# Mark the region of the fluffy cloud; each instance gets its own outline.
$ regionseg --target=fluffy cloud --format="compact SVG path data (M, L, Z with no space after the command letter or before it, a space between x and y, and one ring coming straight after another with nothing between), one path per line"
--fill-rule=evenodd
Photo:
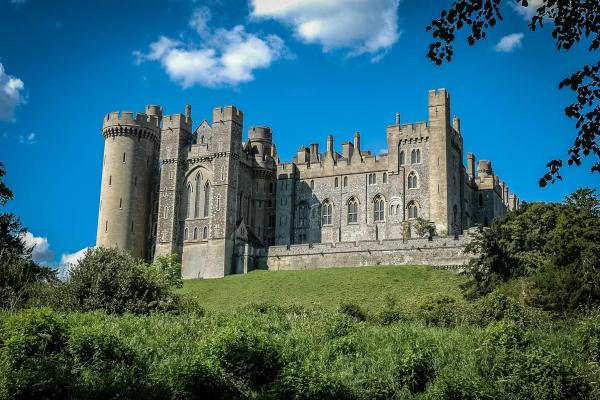
M525 34L521 33L514 33L505 36L501 38L499 42L494 46L494 49L499 52L507 52L505 53L511 52L517 48L520 48L522 44L522 40Z
M73 253L63 253L60 260L59 265L59 271L60 269L59 276L62 278L67 278L71 270L83 257L88 249L93 247L85 247L80 250Z
M198 46L171 39L163 36L157 41L150 44L148 54L139 51L133 52L137 63L145 61L158 61L171 79L185 88L197 85L212 87L227 85L234 86L241 83L254 80L254 70L267 68L275 61L285 55L286 51L283 40L275 35L260 36L246 32L245 27L241 25L236 26L229 30L221 28L213 30L209 27L210 11L203 6L195 11L190 21L190 25L200 37L202 44Z
M24 85L23 81L15 77L9 75L4 71L4 66L0 62L0 121L6 121L10 122L14 121L15 111L17 107L25 103L25 98L23 93L24 89Z
M524 19L530 21L533 16L537 13L537 9L543 4L545 0L528 0L528 6L524 7L516 2L517 1L512 1L510 4L513 9Z
M47 237L38 237L29 232L25 232L22 237L25 243L28 248L32 248L32 257L35 262L42 264L46 264L50 261L54 259L54 252L50 250L50 246Z
M316 43L321 45L325 51L337 48L350 49L351 56L367 53L373 55L373 61L378 61L387 49L391 48L398 39L401 33L398 29L398 17L397 13L400 0L251 0L251 13L254 18L268 18L277 20L291 26L299 39L307 43Z

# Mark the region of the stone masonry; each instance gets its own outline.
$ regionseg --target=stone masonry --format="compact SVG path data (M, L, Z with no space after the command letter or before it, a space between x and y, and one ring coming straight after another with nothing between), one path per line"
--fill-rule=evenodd
M149 105L145 113L115 112L106 115L103 125L105 143L97 240L97 246L124 248L140 258L151 259L163 254L176 253L181 256L184 278L210 278L248 271L255 268L286 269L387 264L406 264L459 265L469 260L463 249L469 237L462 234L470 227L489 225L493 219L519 206L519 199L494 172L490 161L476 160L473 154L467 152L467 168L463 164L463 139L458 117L450 117L450 97L445 88L428 92L429 121L402 125L399 112L394 123L386 127L387 153L376 155L361 149L360 133L356 132L351 141L342 143L341 153L335 150L333 136L328 136L325 151L321 152L318 144L302 145L291 162L281 162L277 153L271 127L261 126L249 128L246 142L242 142L243 112L232 106L214 109L211 123L204 119L194 130L190 106L186 105L185 114L163 115L159 105ZM414 223L418 217L433 222L439 237L427 239L417 238Z

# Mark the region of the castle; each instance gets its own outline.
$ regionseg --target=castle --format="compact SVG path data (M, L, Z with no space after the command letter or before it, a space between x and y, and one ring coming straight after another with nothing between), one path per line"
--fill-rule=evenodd
M495 174L489 161L481 160L477 163L474 155L467 152L467 167L463 165L463 140L459 118L451 118L449 93L443 89L428 92L428 123L402 124L398 113L395 122L386 128L387 154L376 155L361 149L360 134L356 132L352 141L342 143L341 154L335 150L332 136L328 137L325 151L320 153L318 143L300 147L292 162L281 162L277 153L271 127L263 126L249 128L247 141L242 142L243 112L232 106L213 109L212 124L205 119L194 129L189 104L183 114L163 115L159 105L148 105L145 113L115 112L105 115L102 131L105 141L97 238L97 246L122 248L141 258L149 259L174 252L181 256L184 278L219 277L260 267L275 268L313 266L341 259L345 265L356 263L403 263L414 259L415 244L419 250L429 249L432 258L441 257L450 262L465 246L450 242L466 229L478 225L487 226L495 218L519 206L519 200ZM431 221L444 242L415 238L415 222L419 218ZM386 257L372 258L378 247ZM399 260L396 255L405 251L407 256Z

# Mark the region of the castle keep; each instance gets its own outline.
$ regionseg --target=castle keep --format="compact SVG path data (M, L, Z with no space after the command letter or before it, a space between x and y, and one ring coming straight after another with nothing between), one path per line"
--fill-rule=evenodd
M212 124L205 120L195 127L192 122L191 107L186 105L185 114L163 116L161 106L149 105L145 113L113 112L105 116L102 130L105 140L97 239L97 246L122 248L141 258L150 259L163 254L178 253L182 259L184 278L219 277L260 267L283 269L326 266L418 263L448 265L464 261L464 230L477 225L488 226L493 219L518 206L519 200L494 172L490 161L477 160L472 153L467 153L467 168L463 164L463 140L459 119L450 115L450 96L444 88L428 93L428 123L402 124L399 113L386 130L387 154L376 155L361 149L360 134L356 131L352 141L342 143L341 153L335 149L333 136L328 136L325 151L321 153L318 143L300 147L292 162L281 162L277 153L271 127L263 126L249 128L246 142L242 142L243 112L232 106L213 109ZM418 217L431 221L440 237L430 240L417 238L415 224Z

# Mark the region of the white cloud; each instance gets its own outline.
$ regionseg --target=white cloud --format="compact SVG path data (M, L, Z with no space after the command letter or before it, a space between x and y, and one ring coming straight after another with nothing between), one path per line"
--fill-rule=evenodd
M67 278L74 266L76 266L78 263L84 256L87 250L94 247L85 247L80 250L73 253L63 253L60 260L59 265L59 277L62 279Z
M45 264L54 259L54 252L50 250L50 246L47 237L38 237L29 232L25 232L22 236L25 243L28 248L32 248L32 258L36 263Z
M514 0L509 3L513 9L515 11L524 19L529 22L533 16L537 14L537 9L547 0L528 0L528 6L524 7L516 2L516 0Z
M387 50L393 46L402 33L398 29L398 9L400 0L251 0L251 15L255 18L268 18L277 20L291 26L299 39L307 43L316 43L321 45L326 52L337 48L350 49L350 55L354 56L366 53L373 55L372 61L378 61Z
M210 18L210 11L203 7L195 10L189 25L197 32L201 39L202 45L187 44L163 36L157 41L150 44L148 53L137 51L133 53L137 63L144 61L159 61L171 80L175 81L185 88L197 85L212 87L227 85L234 86L241 83L254 80L254 70L267 68L276 60L286 55L286 50L283 40L274 34L263 37L247 32L244 26L238 25L229 30L221 28L213 30L207 25Z
M514 33L505 36L501 38L499 42L494 46L494 50L498 52L504 52L506 53L511 52L518 48L522 47L522 40L525 34L521 33Z
M33 132L29 134L24 136L25 135L19 135L19 142L22 144L30 145L35 143L37 142L37 138L35 132L34 134Z
M23 81L15 77L9 75L5 73L4 66L0 62L0 121L6 121L10 122L14 121L15 111L17 107L25 103L25 98L23 93L24 87Z

